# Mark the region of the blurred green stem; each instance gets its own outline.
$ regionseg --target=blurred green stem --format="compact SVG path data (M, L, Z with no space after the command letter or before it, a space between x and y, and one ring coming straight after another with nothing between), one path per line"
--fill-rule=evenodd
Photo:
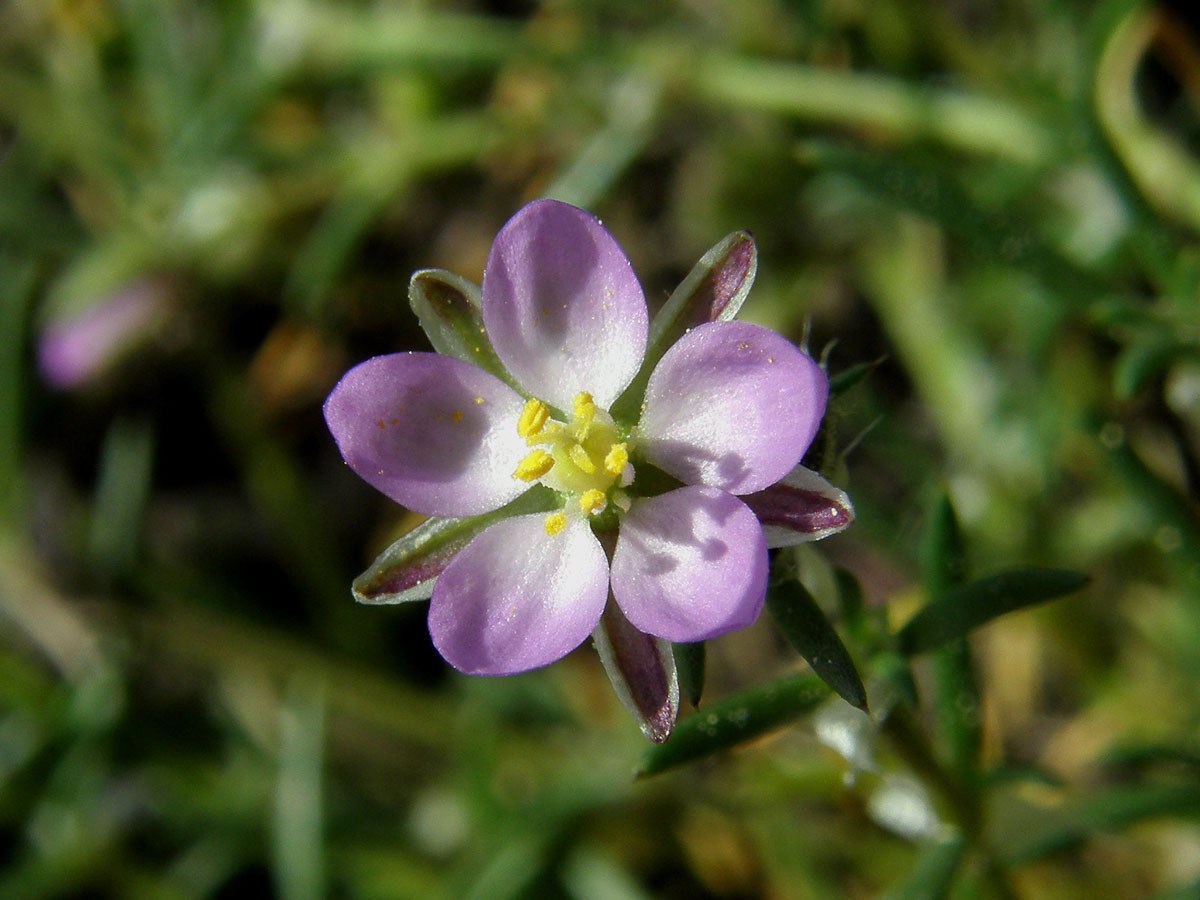
M971 848L981 859L989 881L1000 900L1017 900L1005 870L984 840L983 816L978 789L973 785L968 785L939 762L933 750L904 707L897 706L888 713L881 726L881 734L887 739L894 750L914 772L940 799L955 821Z
M323 686L298 675L293 677L280 710L278 776L273 824L274 850L274 877L282 900L320 900L324 895L322 773L325 707Z
M21 511L21 451L23 432L23 407L26 365L23 345L26 333L25 322L28 314L35 274L35 266L28 260L15 261L6 255L0 257L0 336L0 518L11 521Z
M1093 91L1096 116L1108 141L1138 189L1152 200L1153 205L1184 221L1192 230L1200 230L1200 168L1180 143L1154 124L1139 108L1135 84L1140 65L1160 29L1170 27L1162 18L1162 12L1149 5L1137 5L1110 32L1098 61Z
M993 155L1029 165L1044 165L1056 150L1051 131L1013 107L998 100L957 91L919 86L876 74L833 69L796 63L759 60L708 52L691 66L691 86L704 99L738 108L783 113L874 132L881 132L911 140L932 140L958 150Z

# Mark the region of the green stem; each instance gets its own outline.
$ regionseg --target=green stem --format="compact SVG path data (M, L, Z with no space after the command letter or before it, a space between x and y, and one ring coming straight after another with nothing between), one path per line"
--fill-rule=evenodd
M1055 143L1051 131L1004 102L959 91L921 87L876 74L708 53L691 67L692 88L705 99L736 107L784 113L876 132L889 132L902 138L931 140L965 151L994 155L1030 165L1044 164L1053 154Z
M893 748L921 779L933 789L950 811L963 833L974 846L978 844L981 828L981 811L975 794L939 762L932 749L916 727L907 712L899 707L889 712L882 725L882 732L890 741Z

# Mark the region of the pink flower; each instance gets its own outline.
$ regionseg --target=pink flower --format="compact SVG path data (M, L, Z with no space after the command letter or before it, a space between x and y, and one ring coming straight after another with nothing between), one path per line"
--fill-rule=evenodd
M827 377L815 361L770 329L735 321L706 322L685 332L640 379L650 328L643 292L622 249L597 219L580 209L548 199L522 207L502 228L491 248L482 284L480 345L458 354L402 353L373 358L351 369L331 392L323 412L346 463L365 480L405 507L440 518L472 516L495 511L540 484L554 500L550 510L511 516L491 524L454 555L433 586L428 625L437 650L456 668L474 674L511 674L551 663L578 646L595 630L610 597L635 630L673 643L702 641L754 622L764 602L768 543L757 515L740 497L750 495L775 510L762 493L793 473L816 433L829 393ZM622 397L629 385L645 385L644 399ZM613 416L612 410L633 409L632 417ZM496 362L488 370L465 359ZM773 528L786 523L777 509Z

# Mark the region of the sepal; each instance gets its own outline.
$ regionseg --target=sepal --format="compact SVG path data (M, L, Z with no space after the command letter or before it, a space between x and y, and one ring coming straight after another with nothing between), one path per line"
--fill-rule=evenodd
M746 495L741 498L755 513L762 524L768 547L774 549L822 539L844 530L854 521L855 515L853 506L847 494L813 470L798 465L780 481L760 491Z
M679 709L679 687L671 644L639 631L626 618L610 595L605 611L593 634L594 645L618 697L637 722L644 735L656 744L666 741L673 729Z
M442 269L424 269L414 273L409 284L409 300L421 326L436 352L471 363L495 375L515 388L515 383L498 358L484 329L481 311L482 300L479 287L455 274Z
M536 486L500 509L483 515L460 518L430 518L391 544L352 584L352 594L357 602L372 605L396 604L429 599L438 575L445 569L456 553L487 527L495 522L512 516L555 509L556 499L548 489Z
M668 299L650 323L646 353L638 374L614 405L612 412L617 419L636 419L651 373L664 354L687 331L706 322L731 320L740 309L753 284L757 269L757 251L753 238L748 232L739 231L730 234L705 253Z

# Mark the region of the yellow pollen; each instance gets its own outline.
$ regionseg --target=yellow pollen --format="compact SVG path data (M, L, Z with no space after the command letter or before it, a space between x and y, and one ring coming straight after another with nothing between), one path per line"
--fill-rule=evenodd
M620 475L628 461L628 452L626 443L617 443L612 446L605 458L604 465L606 471L615 476Z
M512 477L527 481L536 480L548 472L554 465L553 456L548 452L540 448L532 451L520 461Z
M572 444L568 451L569 458L581 471L587 474L591 474L595 473L596 469L595 465L583 447L579 444Z
M573 402L574 419L573 424L576 439L581 442L586 439L595 415L595 406L593 397L589 392L583 391L575 395Z
M594 416L595 410L594 400L592 396L589 392L580 392L574 397L573 404L573 411L577 420L590 422Z
M544 527L547 534L553 536L560 532L565 526L567 522L567 517L563 510L547 515L544 521Z
M531 398L526 403L520 416L517 427L519 436L527 438L540 432L544 427L549 417L549 409L545 403L535 398Z
M579 504L582 511L586 514L591 514L602 510L606 504L605 494L601 491L596 489L592 489L585 492L579 499Z
M464 417L462 410L454 410L451 415L451 419L456 422L461 422Z

